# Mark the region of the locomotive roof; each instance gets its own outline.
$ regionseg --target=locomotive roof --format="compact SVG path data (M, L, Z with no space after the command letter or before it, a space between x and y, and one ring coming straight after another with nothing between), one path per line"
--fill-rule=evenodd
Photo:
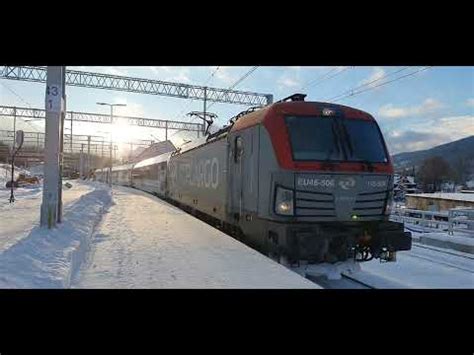
M207 142L207 138L208 137L204 136L188 142L182 145L176 150L178 153L182 153L193 149L206 143Z
M340 110L346 118L373 120L375 119L368 113L358 109L342 105L324 102L319 102L294 101L290 102L281 102L270 105L256 111L246 114L236 121L230 131L236 131L251 127L259 124L263 124L268 118L269 120L271 114L275 114L316 115L321 115L322 110L326 108Z
M312 115L317 116L321 115L322 110L326 108L338 110L342 112L346 118L370 120L375 120L369 113L347 106L337 104L322 102L290 101L292 102L279 102L275 103L241 116L227 131L225 126L220 134L206 137L202 137L186 143L175 151L179 154L183 153L225 136L229 131L232 132L241 130L271 121L271 117L276 114L279 115L291 114L296 115Z

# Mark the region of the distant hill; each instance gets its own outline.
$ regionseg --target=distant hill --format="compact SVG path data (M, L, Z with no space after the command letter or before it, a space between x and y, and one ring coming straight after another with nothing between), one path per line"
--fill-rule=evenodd
M424 159L436 156L440 156L442 157L452 164L461 158L465 158L474 161L474 136L470 136L459 140L434 147L430 149L397 154L392 157L395 169L396 170L414 167L412 166L419 167L422 163Z

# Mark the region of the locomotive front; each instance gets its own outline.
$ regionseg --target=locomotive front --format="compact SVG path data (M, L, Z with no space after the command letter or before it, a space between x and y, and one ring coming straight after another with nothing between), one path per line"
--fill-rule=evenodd
M271 187L267 200L270 210L264 211L267 234L266 248L277 255L284 256L292 261L305 260L312 262L332 262L354 258L360 262L375 258L390 261L395 260L396 251L411 249L411 234L404 231L403 224L389 221L393 187L393 167L380 129L373 117L367 113L346 106L314 102L297 101L278 103L268 110L262 122L266 132L260 147L263 165L267 164L260 177Z

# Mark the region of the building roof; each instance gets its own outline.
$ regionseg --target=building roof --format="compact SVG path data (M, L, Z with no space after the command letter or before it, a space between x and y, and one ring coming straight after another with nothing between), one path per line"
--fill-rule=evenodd
M445 193L439 192L437 193L430 193L412 194L408 194L405 196L413 197L426 198L437 199L450 200L457 201L474 202L474 193Z

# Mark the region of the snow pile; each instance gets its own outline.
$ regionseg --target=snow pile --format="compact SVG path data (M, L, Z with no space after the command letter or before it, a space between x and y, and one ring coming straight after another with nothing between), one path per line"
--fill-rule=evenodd
M66 288L70 286L70 281L84 261L90 246L90 238L95 228L108 208L112 203L111 191L106 186L94 184L96 188L80 198L65 210L62 223L56 228L51 230L37 226L31 230L28 236L0 254L0 288Z
M32 166L29 167L29 171L32 176L44 177L44 163L39 163L39 164Z
M6 188L6 185L7 181L11 181L11 164L0 164L0 189L2 189ZM29 175L30 173L29 171L15 166L14 171L14 176L15 180L19 178L19 174L24 174Z
M338 262L333 264L326 263L305 265L305 266L299 268L298 272L304 274L315 276L325 276L329 280L340 280L343 273L349 273L349 274L357 272L361 270L360 264L352 260L342 262Z

